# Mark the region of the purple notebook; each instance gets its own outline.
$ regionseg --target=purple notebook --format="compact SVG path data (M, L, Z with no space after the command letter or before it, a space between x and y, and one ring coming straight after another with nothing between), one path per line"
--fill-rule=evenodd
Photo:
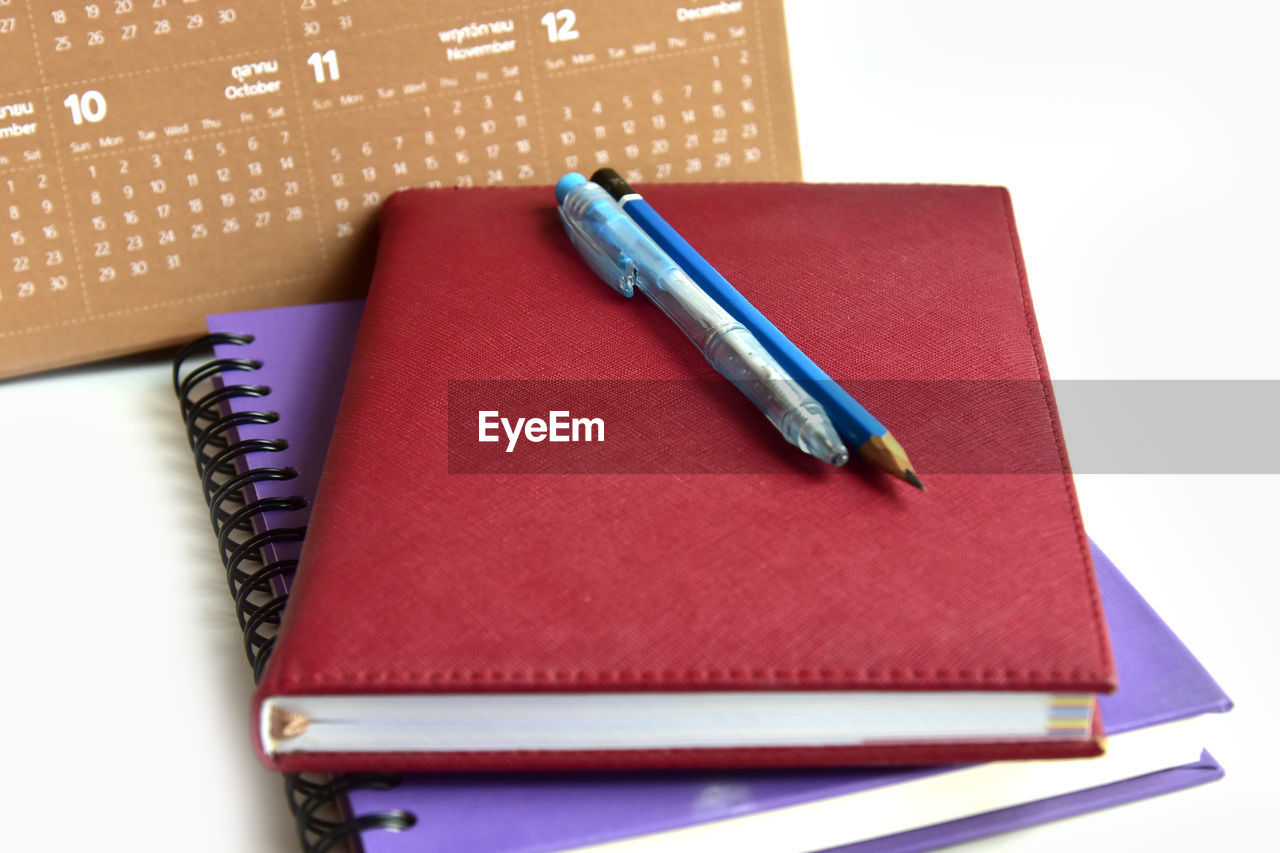
M356 787L346 792L346 808L352 817L405 812L414 823L404 830L366 829L360 836L366 853L517 853L563 850L699 825L725 827L725 820L850 795L883 797L896 790L910 798L913 784L974 768L883 769L701 774L462 776L411 775L390 788ZM249 467L291 468L299 475L291 480L253 483L251 497L314 496L359 323L362 302L344 302L218 315L208 318L209 330L253 335L252 344L216 346L218 358L250 358L262 363L250 379L238 374L233 379L271 388L265 399L232 399L232 407L276 411L276 423L239 427L240 438L287 439L288 448L246 456ZM1230 699L1096 545L1093 551L1121 687L1114 695L1101 697L1101 711L1116 752L1124 733L1231 708ZM1183 760L1135 776L869 839L850 826L843 838L810 849L860 851L914 851L931 849L1220 779L1224 771L1206 751L1196 760ZM307 509L265 514L259 522L268 528L305 526ZM284 542L272 558L296 557L296 542Z

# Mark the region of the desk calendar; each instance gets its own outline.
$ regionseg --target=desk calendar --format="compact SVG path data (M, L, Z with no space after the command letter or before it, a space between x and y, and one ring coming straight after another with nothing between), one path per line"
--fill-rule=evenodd
M75 0L0 0L0 377L182 342L200 331L205 313L355 296L367 282L366 260L376 211L388 193L408 186L467 187L534 183L550 187L563 172L612 165L630 181L799 179L800 169L781 1L612 3L605 0L558 0L546 3L337 0Z

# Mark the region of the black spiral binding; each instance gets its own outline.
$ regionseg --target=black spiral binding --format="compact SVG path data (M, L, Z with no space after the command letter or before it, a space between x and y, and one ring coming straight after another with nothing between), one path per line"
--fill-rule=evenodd
M270 396L270 388L251 381L262 363L243 358L212 358L184 373L184 363L198 355L207 356L214 345L248 346L253 336L220 333L203 336L179 350L173 362L173 384L206 501L255 681L259 680L272 650L288 594L278 592L274 581L295 571L296 559L268 561L264 549L271 544L302 541L306 527L273 528L258 533L253 522L265 512L299 510L307 505L301 497L251 499L246 489L257 482L294 480L298 473L289 467L246 467L245 454L256 452L277 453L289 446L283 439L240 439L239 427L272 424L280 417L264 405L245 412L230 412L226 404L237 398L260 399ZM285 774L285 789L303 851L317 853L359 846L360 834L373 829L400 831L415 825L414 816L401 810L351 816L343 807L345 793L359 789L390 789L401 783L395 774L351 774L332 776L313 774Z

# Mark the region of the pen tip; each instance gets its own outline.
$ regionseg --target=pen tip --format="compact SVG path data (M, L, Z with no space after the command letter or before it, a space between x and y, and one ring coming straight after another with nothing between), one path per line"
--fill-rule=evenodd
M904 472L903 477L904 480L921 491L926 491L926 487L912 469L909 469Z

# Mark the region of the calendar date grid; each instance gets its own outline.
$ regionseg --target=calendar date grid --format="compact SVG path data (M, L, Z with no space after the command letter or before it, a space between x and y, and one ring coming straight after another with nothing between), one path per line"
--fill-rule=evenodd
M759 63L758 68L760 79L761 102L763 110L764 126L768 135L765 149L769 155L772 174L776 177L780 174L776 141L773 137L774 129L774 119L772 111L773 101L769 93L769 87L767 63ZM762 55L765 49L764 36L764 24L761 17L761 6L753 3L753 16L755 20L756 48Z
M66 243L71 230L65 207L54 202L59 190L47 164L32 164L30 168L10 171L0 177L0 261L4 266L0 271L11 276L0 288L0 300L10 297L20 301L37 297L42 290L57 295L71 294L71 267L75 265L77 276L80 272L77 243Z
M163 146L131 151L100 152L78 159L80 176L78 204L86 233L90 234L94 264L91 279L108 288L119 282L140 283L157 274L182 272L185 252L209 252L201 246L216 236L228 241L254 234L253 246L243 246L252 252L268 249L280 223L301 223L315 218L304 211L309 193L303 190L297 162L289 146L295 134L284 123L275 121L273 130L266 125L170 141ZM247 278L270 277L270 268L244 269Z
M377 110L390 110L406 104L420 105L424 102L435 100L455 100L475 94L495 93L501 89L513 88L520 89L529 82L518 79L511 79L494 82L487 82L454 88L429 90L400 95L394 99L372 101L356 104L339 106L329 113L313 113L307 116L308 122L323 122L326 118L340 116L345 117L354 113ZM430 119L431 115L423 118Z
M140 314L180 305L194 304L233 295L259 292L263 290L305 283L311 277L306 275L296 275L213 291L203 291L185 296L153 301L146 304L98 312L88 315L78 316L10 330L0 330L0 339L12 338L44 332L73 325L86 325L105 320ZM93 355L104 355L117 352L119 348L112 346L93 351Z
M291 127L291 121L287 119L269 119L250 127L239 127L195 133L177 138L166 138L161 146L153 141L137 143L133 145L102 150L90 151L69 155L71 162L81 162L155 151L158 147L172 146L193 142L201 142L219 138L242 136L248 134L285 130Z
M666 61L675 61L691 55L721 51L734 42L724 42L716 41L691 47L687 47L623 59L613 59L598 63L578 66L572 66L546 71L547 78L552 80L603 71L640 65L657 64ZM736 40L746 38L745 34L733 37Z
M490 9L477 10L465 17L457 16L447 21L414 20L391 25L365 29L358 28L353 15L344 14L335 10L344 7L346 0L327 0L334 8L337 18L336 25L343 39L357 40L372 37L382 37L410 32L422 34L427 43L438 43L438 34L460 24L465 26L479 17L513 16L519 13L526 13L532 8L543 8L549 4L533 2ZM305 16L311 20L303 22L302 38L304 44L311 45L333 38L326 33L314 14ZM318 10L319 6L314 0L308 6L308 0L300 0L302 11Z
M24 152L24 159L34 152L39 159L32 164L43 167L36 172L40 195L39 206L46 219L39 227L48 244L44 249L44 263L43 276L37 276L34 269L19 270L18 256L13 257L11 284L15 285L19 301L39 301L39 279L44 276L48 293L59 296L68 295L73 288L79 295L79 311L90 313L90 303L81 245L71 213L71 198L63 161L57 156L47 157L42 145ZM50 123L46 130L56 152L58 146L58 130ZM47 86L40 89L40 98L46 111L52 106ZM52 203L51 197L55 191L60 198L61 211ZM43 80L43 67L38 49L35 57ZM56 174L56 190L50 186L49 171ZM11 224L16 224L15 205L9 208ZM5 181L10 192L15 188L11 178ZM71 265L65 265L66 251L69 247ZM18 248L17 241L13 239L15 232L10 233L11 242ZM59 229L60 225L65 231L65 239ZM51 161L52 170L46 168Z
M487 0L422 4L417 0L51 0L0 0L0 19L16 17L0 42L8 67L0 73L0 132L0 145L0 374L125 350L99 343L109 338L165 343L177 339L163 329L195 329L206 311L351 292L366 273L376 212L391 192L412 188L548 184L565 171L611 165L633 182L676 180L763 180L799 174L785 107L787 71L781 5L777 0L719 3L708 0L657 0L641 9L600 0Z
M246 24L245 11L257 11L252 5L234 0L83 0L76 2L64 1L54 4L44 4L37 18L34 3L29 4L30 20L33 42L38 51L45 54L50 62L73 62L86 56L100 56L113 50L137 51L208 38L212 32L215 38L235 32Z
M669 85L633 95L593 100L577 98L559 107L559 143L564 169L586 172L601 166L613 166L630 181L647 180L639 165L643 163L650 179L712 179L736 167L755 170L773 167L769 174L776 175L776 165L765 162L762 136L771 131L747 85L740 93L730 92L715 79L710 83L719 100L708 105L699 101L694 84Z

